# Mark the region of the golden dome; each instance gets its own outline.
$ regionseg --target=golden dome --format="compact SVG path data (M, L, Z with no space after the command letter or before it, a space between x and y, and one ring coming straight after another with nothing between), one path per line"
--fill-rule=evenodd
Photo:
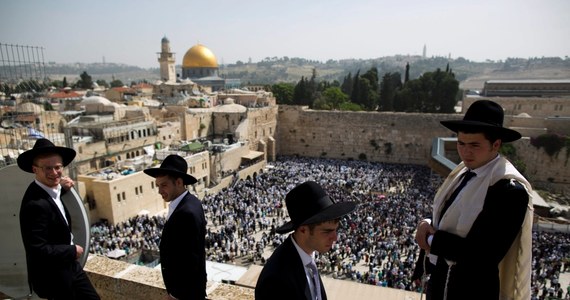
M182 67L185 68L202 67L217 68L218 66L217 60L215 56L210 49L200 44L197 44L188 50L184 56L183 61Z

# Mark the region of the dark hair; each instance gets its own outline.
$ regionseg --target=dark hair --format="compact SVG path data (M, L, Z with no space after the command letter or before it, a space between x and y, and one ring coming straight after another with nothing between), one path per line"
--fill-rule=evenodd
M500 139L499 134L497 131L489 130L485 130L481 128L466 128L458 131L458 132L462 132L468 134L475 134L480 133L484 135L485 139L489 140L492 145L495 141Z
M172 173L168 172L158 172L155 177L162 177L166 176L167 177L173 182L180 178L181 179L184 181L182 177L181 176L177 176Z
M330 222L338 223L340 222L340 218L335 218L337 219L333 219L320 222L316 223L307 224L308 227L311 234L312 234L316 226L318 226L318 225Z

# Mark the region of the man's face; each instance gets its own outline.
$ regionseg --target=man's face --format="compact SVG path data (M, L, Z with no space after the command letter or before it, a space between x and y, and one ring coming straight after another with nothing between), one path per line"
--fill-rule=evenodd
M314 251L318 251L320 253L325 253L331 249L333 245L337 240L337 230L339 226L339 222L335 220L326 222L316 225L312 231L307 228L308 233L307 246Z
M56 154L52 154L44 157L35 159L34 165L32 166L32 170L36 176L36 180L49 187L55 187L60 184L61 177L63 172L63 168L62 159L60 155Z
M458 134L457 149L460 156L466 167L470 169L475 169L484 165L496 157L501 144L501 140L498 140L493 143L486 139L483 133L465 133L459 132Z
M156 178L156 186L157 184L159 194L160 194L165 202L169 202L175 199L184 191L184 187L180 178L174 179L168 176L160 176Z

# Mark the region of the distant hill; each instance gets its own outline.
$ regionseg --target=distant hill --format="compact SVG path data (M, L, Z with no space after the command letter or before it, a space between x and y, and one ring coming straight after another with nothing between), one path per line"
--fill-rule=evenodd
M94 81L99 80L103 80L110 82L115 79L118 79L127 84L133 81L139 81L146 80L150 82L158 80L160 76L159 67L147 69L123 64L111 63L84 63L62 64L50 63L45 65L46 75L53 80L62 80L65 76L68 82L75 82L80 78L80 74L85 71L91 76Z
M482 89L484 81L492 79L570 79L570 58L549 57L525 59L519 58L510 58L504 61L473 62L463 58L449 59L442 57L423 58L419 56L411 56L397 55L373 59L358 59L330 60L325 62L313 61L301 58L291 58L285 57L268 59L255 63L240 63L224 65L220 67L220 76L227 78L236 78L241 80L242 84L272 84L280 82L298 82L302 76L310 77L315 67L317 74L317 80L337 81L341 82L349 72L354 76L358 71L364 73L372 67L377 67L381 77L388 72L392 73L399 72L404 76L406 63L410 63L410 79L418 78L423 72L433 71L438 68L445 70L448 64L460 82L461 89ZM68 82L73 82L78 79L80 74L85 71L90 75L94 81L101 79L109 82L116 78L126 83L144 81L153 82L159 79L159 67L147 69L122 64L108 63L99 63L53 64L46 64L46 73L52 79L62 80L66 76ZM176 67L178 75L182 73L180 64Z

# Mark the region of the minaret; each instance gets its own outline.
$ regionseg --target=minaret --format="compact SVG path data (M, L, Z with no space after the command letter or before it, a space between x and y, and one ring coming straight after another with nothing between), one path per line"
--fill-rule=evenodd
M166 36L162 38L161 45L161 52L157 53L158 55L158 61L160 64L160 80L167 82L169 81L174 82L176 81L175 64L175 56L173 52L170 52L170 45L169 41Z
M426 57L427 52L426 49L426 44L424 44L423 51L423 53L422 58L425 59Z

